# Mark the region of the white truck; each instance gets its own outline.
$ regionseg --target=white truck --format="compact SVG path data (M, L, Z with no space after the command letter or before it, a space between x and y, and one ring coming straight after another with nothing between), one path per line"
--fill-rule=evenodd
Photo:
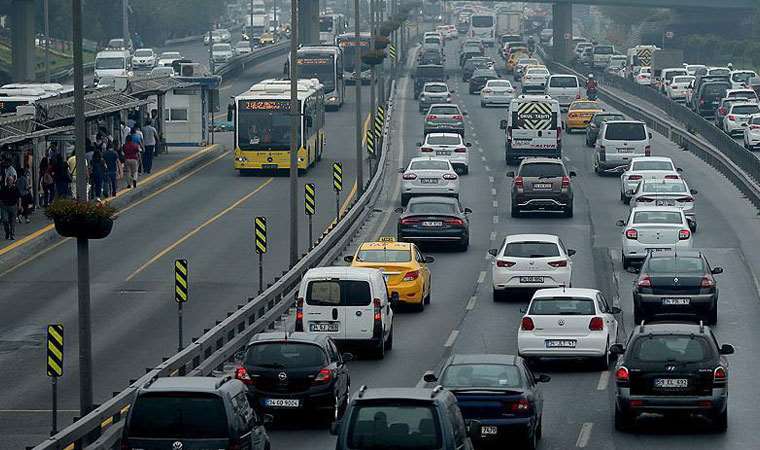
M254 14L253 17L249 16L246 21L246 26L242 34L242 40L248 40L252 39L257 40L261 37L261 35L267 32L269 17L265 14ZM253 21L251 25L251 20Z
M496 11L496 37L507 34L520 34L521 28L522 13L518 11L502 9Z

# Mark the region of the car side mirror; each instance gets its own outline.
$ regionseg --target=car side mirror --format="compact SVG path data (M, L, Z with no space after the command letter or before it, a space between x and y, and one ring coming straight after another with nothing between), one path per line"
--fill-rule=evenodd
M424 262L427 264L429 264L435 262L435 258L431 256L425 256L424 258Z
M398 171L398 173L403 173L405 172L405 168L399 168Z
M682 173L683 171L683 169L681 168L676 168L676 172L678 173Z
M507 120L503 119L500 122L500 126L499 124L500 129L505 130L507 129L508 125Z
M617 226L620 227L624 227L626 225L625 221L621 220L618 220L616 223Z
M535 381L539 383L546 383L550 381L551 379L552 378L548 375L544 374L540 374L535 377Z
M711 274L722 274L724 270L722 267L715 267L711 269Z
M354 258L354 256L353 255L349 255L344 257L344 262L351 263L353 262Z
M438 379L434 372L430 371L427 371L423 376L423 380L428 383L430 383L438 381Z
M456 93L456 90L454 89L452 89L448 91L450 92L448 93L452 94Z
M569 174L570 177L576 177L577 175L578 174L574 171L570 171Z
M398 207L394 209L394 212L397 213L403 213L404 210L403 207Z
M653 135L651 132L648 132L648 138L651 139L652 139Z
M515 176L515 172L513 171L508 171L506 174L506 176L510 178L514 178Z
M447 81L449 79L449 75L447 73L446 78Z
M611 314L616 315L621 313L622 311L622 309L618 307L614 307L614 306L610 308L610 310Z
M336 436L338 435L338 433L340 426L341 422L339 421L335 421L331 422L329 431L331 435Z
M520 313L522 314L526 314L528 310L528 307L526 306L522 306L520 309Z
M464 145L467 147L472 147L472 143L468 142Z
M498 249L493 248L488 250L488 253L493 256L496 257L498 253Z
M464 213L467 214L471 214L472 212L473 211L469 208L464 208Z
M698 193L698 191L694 189L690 189L690 193L693 195L697 195Z
M417 147L421 147L423 145L422 142L417 142L416 145Z
M482 426L479 420L470 420L466 422L468 434L469 438L476 438L476 439L481 437L482 430Z
M576 254L576 250L574 249L568 249L567 252L568 256L572 256Z
M354 355L355 354L346 352L347 353L342 353L341 357L342 357L343 362L348 362L354 360Z
M466 116L470 114L466 111L465 111L461 113L463 114L461 115Z
M625 350L623 344L618 343L612 344L609 349L609 353L616 355L620 355L624 354Z
M720 349L720 354L725 355L730 355L735 353L735 349L733 345L729 344L723 344Z

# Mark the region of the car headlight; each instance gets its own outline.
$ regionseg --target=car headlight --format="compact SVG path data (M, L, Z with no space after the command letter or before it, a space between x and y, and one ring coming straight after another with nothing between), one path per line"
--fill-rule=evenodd
M336 96L332 96L327 99L330 101L336 101L337 99L337 97Z

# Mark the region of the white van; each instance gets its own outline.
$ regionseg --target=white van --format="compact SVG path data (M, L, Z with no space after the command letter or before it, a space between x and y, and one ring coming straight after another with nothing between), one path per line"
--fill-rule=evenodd
M562 108L566 108L574 101L581 98L581 90L579 81L577 77L573 75L566 75L551 75L546 85L545 92L548 95L559 102L559 104Z
M596 174L609 173L623 173L634 158L651 156L650 140L652 136L644 122L632 120L603 121L599 132L593 159L593 166Z
M507 115L507 119L501 121L500 127L506 131L505 142L505 154L507 165L513 165L519 163L520 158L536 156L553 157L559 158L561 154L561 115L559 103L547 95L521 95L511 101Z
M355 345L367 348L378 358L383 358L386 350L392 349L393 335L393 309L391 303L395 305L398 300L398 292L389 296L382 270L376 269L339 266L311 268L304 276L300 284L297 301L295 330L329 335L336 342L351 346Z
M470 29L469 36L472 38L480 38L484 44L490 46L494 46L495 42L495 18L493 14L484 14L482 15L478 14L476 15L472 15L470 19Z
M96 86L100 79L106 77L111 78L131 76L131 53L127 50L110 50L97 53L95 61L94 80Z

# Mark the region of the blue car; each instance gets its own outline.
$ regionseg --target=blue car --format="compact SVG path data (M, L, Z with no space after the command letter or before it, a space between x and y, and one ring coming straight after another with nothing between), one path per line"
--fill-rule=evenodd
M473 444L479 448L495 445L502 446L508 442L512 445L517 441L521 443L520 448L535 449L541 436L542 425L543 396L539 384L550 381L549 375L534 375L521 357L497 354L454 354L448 359L439 376L431 372L425 373L424 380L429 383L438 383L454 394L465 420L477 420L480 424L480 436L473 436Z

